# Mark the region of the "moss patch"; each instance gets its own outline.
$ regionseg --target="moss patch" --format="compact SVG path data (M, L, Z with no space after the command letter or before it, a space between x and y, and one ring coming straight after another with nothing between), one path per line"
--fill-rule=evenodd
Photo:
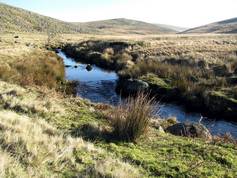
M163 88L170 89L172 88L170 84L167 83L164 79L160 78L154 74L149 73L149 74L141 76L140 79L150 84L151 85L156 85L158 87Z
M159 134L150 130L149 137L145 137L139 140L137 144L126 143L122 143L98 144L102 147L107 149L111 152L116 154L120 158L128 161L131 163L142 167L142 168L149 176L154 177L160 176L161 177L234 177L237 173L237 166L236 155L237 151L232 146L228 147L224 147L217 145L206 143L202 140L185 138L181 137L172 136L167 134Z

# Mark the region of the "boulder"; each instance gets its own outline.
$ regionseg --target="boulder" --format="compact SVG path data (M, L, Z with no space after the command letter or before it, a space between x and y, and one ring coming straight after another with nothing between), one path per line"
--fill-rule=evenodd
M118 82L117 90L122 91L122 93L127 94L134 94L140 92L138 91L143 91L148 89L149 87L148 83L145 82L141 80L135 79L123 79Z
M206 127L201 124L197 123L189 123L185 122L187 123L178 123L171 126L167 128L166 127L166 131L174 135L180 136L191 137L195 137L207 139L211 139L212 137L209 131Z
M233 118L237 117L237 100L227 92L219 91L214 91L207 93L207 95L205 101L205 105L208 109L210 113L213 113L218 116L223 116L227 118Z
M87 72L88 71L91 71L92 69L92 67L89 63L86 67Z

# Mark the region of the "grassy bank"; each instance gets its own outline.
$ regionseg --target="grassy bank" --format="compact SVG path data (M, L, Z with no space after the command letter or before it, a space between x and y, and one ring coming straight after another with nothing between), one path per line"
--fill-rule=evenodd
M134 143L119 142L106 139L99 133L103 130L109 127L108 122L101 113L105 112L102 106L98 106L78 98L66 98L59 94L52 91L44 91L33 88L25 89L16 85L0 82L1 98L0 106L1 132L0 136L1 144L1 172L5 177L14 176L19 174L23 177L57 176L62 177L72 177L76 175L92 177L100 176L117 177L154 177L158 176L165 177L233 177L237 176L237 154L235 145L212 141L206 142L200 139L196 139L173 136L165 133L161 133L153 127L150 126L148 132Z

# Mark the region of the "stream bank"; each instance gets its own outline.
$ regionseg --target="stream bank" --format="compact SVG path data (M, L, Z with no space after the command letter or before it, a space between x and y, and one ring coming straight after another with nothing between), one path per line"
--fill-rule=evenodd
M105 70L94 65L92 65L92 70L88 71L86 68L87 64L78 63L72 58L68 57L60 50L58 54L62 59L63 57L65 67L66 79L72 81L78 81L77 90L77 96L91 100L93 102L110 104L114 105L118 104L121 100L121 96L116 93L116 89L118 77L116 73L112 71ZM184 107L173 104L161 103L160 112L160 116L163 118L176 117L178 121L183 122L187 121L192 122L199 122L201 115L200 113L187 112ZM202 124L203 124L210 130L212 134L217 135L221 134L230 133L237 139L237 123L233 122L228 122L221 118L216 119L207 117L202 120Z
M235 70L226 68L228 66L208 62L202 59L194 60L192 56L186 59L178 56L176 58L167 56L154 56L156 53L147 52L145 44L141 42L109 41L96 41L91 40L87 41L84 41L77 44L65 44L62 49L69 56L73 58L77 61L83 62L94 65L106 70L112 70L117 72L119 76L119 80L117 90L119 93L127 95L129 94L136 93L140 88L135 88L130 85L136 86L136 81L128 82L134 79L144 83L150 87L146 87L146 89L160 100L164 102L174 102L185 107L189 111L196 112L200 112L204 115L211 117L217 118L221 117L231 121L236 121L237 115L237 101L236 97L237 93L236 80ZM229 65L235 66L235 64L230 63ZM132 87L134 91L129 91Z

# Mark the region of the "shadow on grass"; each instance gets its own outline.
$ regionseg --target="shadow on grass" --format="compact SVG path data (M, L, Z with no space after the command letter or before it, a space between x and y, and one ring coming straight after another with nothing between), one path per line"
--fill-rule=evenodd
M101 140L108 142L114 141L116 140L113 135L111 128L106 127L98 125L97 123L86 123L88 124L84 124L78 127L73 127L70 129L70 133L72 137L81 137L86 140L92 141Z

